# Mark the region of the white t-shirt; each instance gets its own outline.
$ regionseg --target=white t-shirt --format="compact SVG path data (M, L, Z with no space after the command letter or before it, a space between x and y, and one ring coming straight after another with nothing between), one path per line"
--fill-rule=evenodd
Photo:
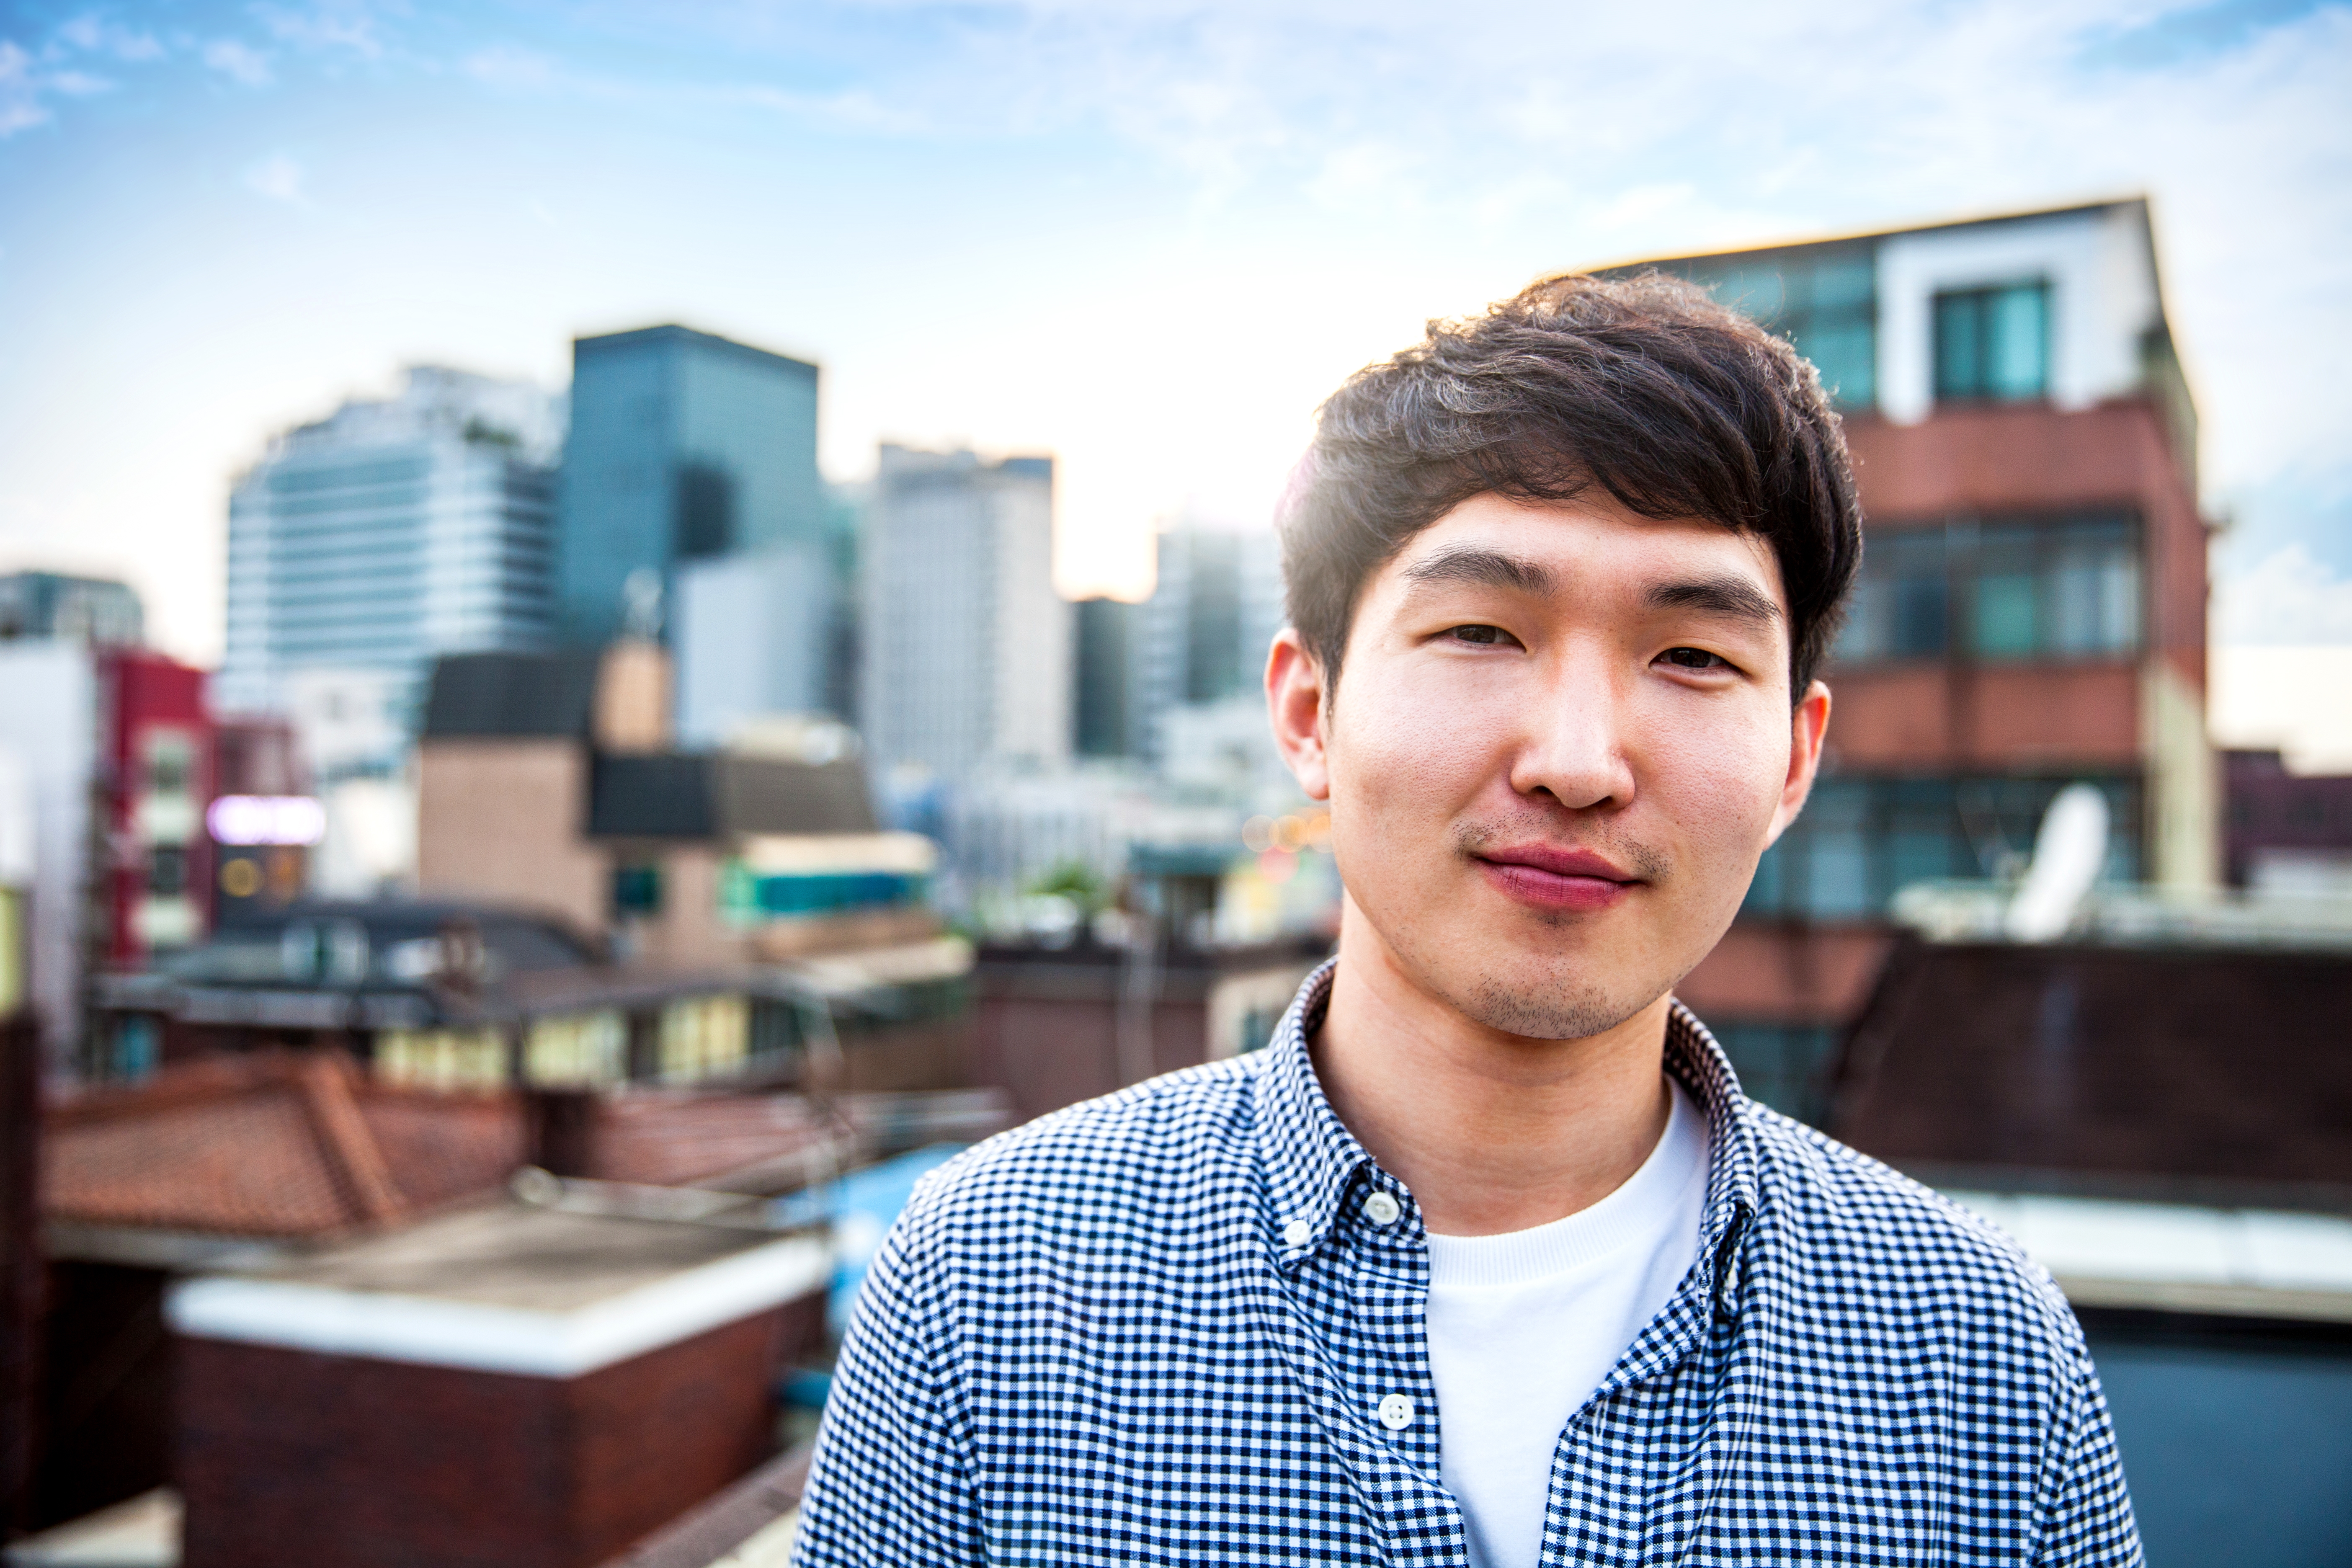
M1539 1560L1553 1456L1563 1428L1675 1290L1696 1256L1707 1168L1707 1129L1682 1089L1670 1081L1673 1103L1667 1126L1652 1154L1621 1187L1585 1210L1531 1229L1484 1237L1428 1237L1432 1271L1427 1310L1428 1339L1439 1409L1443 1480L1464 1509L1473 1568L1534 1568Z

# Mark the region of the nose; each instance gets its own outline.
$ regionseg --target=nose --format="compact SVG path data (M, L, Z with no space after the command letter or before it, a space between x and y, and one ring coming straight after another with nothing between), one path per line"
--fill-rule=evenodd
M1513 760L1509 781L1517 793L1579 811L1630 805L1635 788L1629 732L1630 696L1602 648L1570 645L1559 650L1523 719L1523 733Z

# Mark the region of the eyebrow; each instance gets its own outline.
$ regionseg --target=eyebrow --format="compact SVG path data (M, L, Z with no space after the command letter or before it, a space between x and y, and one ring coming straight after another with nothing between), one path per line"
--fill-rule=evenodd
M1782 619L1782 611L1772 598L1741 577L1726 574L1654 584L1644 596L1647 606L1654 610L1682 608L1760 625L1775 625Z
M1464 545L1445 549L1402 569L1402 574L1414 584L1463 583L1541 595L1553 592L1553 574L1539 562L1478 546ZM1685 609L1762 625L1778 624L1783 614L1774 600L1741 576L1724 574L1654 584L1644 595L1645 606L1651 610Z
M1552 591L1553 576L1540 563L1480 547L1465 545L1447 548L1402 569L1402 574L1417 584L1453 582L1540 595Z

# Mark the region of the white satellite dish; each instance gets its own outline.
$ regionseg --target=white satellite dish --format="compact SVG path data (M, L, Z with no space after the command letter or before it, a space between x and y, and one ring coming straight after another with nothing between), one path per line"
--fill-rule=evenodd
M2049 805L2038 830L2032 859L2007 909L2003 926L2010 939L2021 942L2048 942L2064 934L2105 860L2110 817L2104 795L2093 785L2078 783L2063 788Z

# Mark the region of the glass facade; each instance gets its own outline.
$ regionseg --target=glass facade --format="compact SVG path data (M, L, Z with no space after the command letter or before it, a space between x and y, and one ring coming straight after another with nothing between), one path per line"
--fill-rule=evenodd
M1962 651L1980 661L2064 661L2129 657L2139 650L2143 639L2141 530L2133 517L2110 513L2062 518L1959 519L1937 527L1873 531L1835 656L1842 665L1943 658Z
M535 389L446 371L415 371L402 398L348 405L331 419L289 433L236 487L230 501L226 651L220 686L224 708L271 711L285 706L287 678L308 669L379 671L415 683L438 654L540 648L551 638L554 531L553 415L549 398Z
M816 458L817 366L680 327L666 326L575 341L570 427L561 494L560 629L563 641L592 646L607 641L624 630L628 609L625 587L633 573L650 569L667 584L677 564L692 560L787 546L828 547L834 506L821 481Z
M1937 293L1933 301L1935 390L1937 401L2024 401L2047 395L2050 366L2050 287L2044 280Z
M1868 241L1670 264L1671 268L1708 288L1719 301L1739 310L1787 338L1815 365L1824 387L1843 408L1870 408L1876 402L1877 308L1874 248Z
M1872 921L1883 916L1897 890L1915 882L1948 878L1988 878L2013 874L2029 859L2042 815L2058 792L2076 776L1846 776L1820 778L1801 815L1762 858L1741 910L1742 917L1822 921ZM2140 876L2140 787L2132 776L2088 779L2106 795L2112 826L2104 877L2110 881L2133 881Z

